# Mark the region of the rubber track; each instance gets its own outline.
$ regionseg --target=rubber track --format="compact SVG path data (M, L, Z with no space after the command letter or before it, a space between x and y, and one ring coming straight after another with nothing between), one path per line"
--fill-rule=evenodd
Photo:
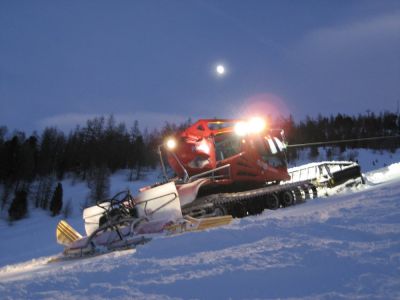
M275 185L247 191L232 193L221 193L205 196L197 199L193 202L182 207L182 211L183 215L202 216L213 213L215 209L219 207L223 212L223 214L230 214L234 217L243 217L260 213L265 209L270 208L268 200L269 197L277 197L281 202L282 196L286 191L290 193L296 203L301 203L312 197L317 198L317 189L309 180L281 185Z

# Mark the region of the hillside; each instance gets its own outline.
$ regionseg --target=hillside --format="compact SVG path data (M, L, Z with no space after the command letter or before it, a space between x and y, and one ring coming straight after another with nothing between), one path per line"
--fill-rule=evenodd
M328 198L318 198L301 205L275 211L265 211L260 215L237 220L229 226L207 231L157 239L136 249L111 253L97 257L47 264L49 257L56 255L61 249L55 245L54 234L56 219L34 216L10 227L2 224L0 232L1 244L0 293L6 298L52 299L57 298L79 299L83 298L96 299L120 298L151 299L189 298L210 299L298 298L337 299L357 298L380 299L395 299L400 297L399 269L400 265L400 164L394 164L386 168L367 173L367 184ZM79 223L77 218L70 221L74 226Z

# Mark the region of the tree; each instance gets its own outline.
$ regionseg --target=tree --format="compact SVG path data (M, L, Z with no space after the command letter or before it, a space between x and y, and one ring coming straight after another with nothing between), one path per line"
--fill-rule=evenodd
M109 177L110 173L107 167L103 166L102 167L96 168L94 169L88 177L88 186L90 190L89 198L94 202L106 199L109 195L109 190L110 186Z
M136 139L134 144L135 146L136 166L136 180L139 180L141 175L141 170L144 163L144 155L145 147L144 143L143 138L142 136L138 136Z
M51 201L51 197L52 193L55 183L56 179L54 175L55 174L51 175L50 175L39 177L38 181L34 195L35 203L35 207L37 208L39 207L45 210L49 209L48 208L49 202Z
M56 188L54 191L50 204L50 210L52 214L52 216L55 216L59 214L61 210L63 203L63 191L62 184L60 183L58 183Z
M1 201L1 210L5 207L9 197L14 191L18 190L18 187L20 179L20 156L21 158L20 152L21 144L18 136L14 135L11 139L5 142L2 151L2 161L0 170L2 178L4 185L4 190Z
M8 211L9 215L9 219L12 221L22 219L27 213L27 192L24 190L20 190L15 192L15 196Z
M64 206L62 213L65 219L66 218L67 218L72 215L73 209L71 199L69 199Z
M7 127L3 126L0 126L0 184L5 178L5 140L7 132Z
M319 153L318 147L314 146L312 146L311 148L310 146L310 151L309 156L311 160L312 158L312 160L318 157Z
M18 169L19 161L19 156L21 144L20 141L17 136L13 136L13 138L5 143L4 146L4 151L3 155L4 159L4 163L2 167L3 169L4 175L4 179L14 182L17 180Z
M66 145L66 139L64 133L60 131L56 128L50 127L44 128L44 130L40 138L40 150L38 153L37 172L39 176L45 176L49 174L55 173L60 170L60 162ZM61 171L57 173L62 173Z
M23 180L27 182L31 182L34 180L36 171L37 163L38 152L37 147L37 137L32 135L21 145L19 153L19 168L18 177Z

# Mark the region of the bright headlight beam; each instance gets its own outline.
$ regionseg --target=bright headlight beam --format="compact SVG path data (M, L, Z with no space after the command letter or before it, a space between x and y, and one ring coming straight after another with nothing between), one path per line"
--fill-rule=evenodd
M248 123L250 133L258 133L262 132L265 128L266 127L266 123L264 119L257 117L253 117L255 118L250 119Z
M246 122L244 121L240 121L235 125L234 130L236 134L240 136L244 136L248 134L254 134L262 132L266 127L266 123L264 119L256 117L253 118Z
M167 148L170 150L172 150L176 148L177 144L176 140L173 138L169 138L166 143Z
M239 121L241 122L236 123L234 129L236 134L240 136L244 136L249 133L248 123L243 121Z

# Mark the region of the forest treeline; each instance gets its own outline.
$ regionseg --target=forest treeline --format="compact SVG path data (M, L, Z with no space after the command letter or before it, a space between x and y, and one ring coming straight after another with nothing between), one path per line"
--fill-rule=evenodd
M333 146L337 147L342 152L349 148L360 148L378 150L385 150L393 152L400 147L400 114L388 112L377 114L368 112L367 115L352 116L341 114L337 114L336 116L324 117L320 115L316 118L307 117L306 120L295 123L292 117L279 120L277 126L284 129L287 141L289 145L321 143L320 146L324 146L328 147ZM288 148L288 160L293 159L297 159L299 150L303 147ZM318 156L318 145L304 146L310 148L311 156Z
M22 198L28 191L34 200L34 206L46 209L59 205L50 202L54 199L56 182L62 180L67 173L78 179L87 181L92 193L91 198L96 199L106 196L104 192L107 188L107 179L109 175L120 169L129 169L129 180L135 180L139 178L143 167L155 167L158 163L158 147L162 142L164 137L182 129L191 124L190 120L181 124L166 123L163 128L151 131L146 130L142 132L139 128L139 124L136 120L130 129L124 123L117 123L113 115L106 117L98 117L88 120L85 126L78 126L68 134L54 127L45 128L41 133L34 133L28 136L23 132L19 131L9 132L6 126L0 127L0 182L2 190L0 197L1 210L3 210L12 196ZM299 144L309 142L321 142L337 140L384 136L391 136L399 134L400 128L400 119L396 113L385 112L378 115L373 113L365 115L351 116L339 114L335 116L314 118L308 117L303 121L296 123L291 117L276 120L273 127L284 128L288 144ZM368 148L393 151L400 147L400 139L386 139L388 140L356 142L341 144L342 151L347 147ZM289 157L296 157L296 148L289 153ZM35 189L30 185L35 181Z

